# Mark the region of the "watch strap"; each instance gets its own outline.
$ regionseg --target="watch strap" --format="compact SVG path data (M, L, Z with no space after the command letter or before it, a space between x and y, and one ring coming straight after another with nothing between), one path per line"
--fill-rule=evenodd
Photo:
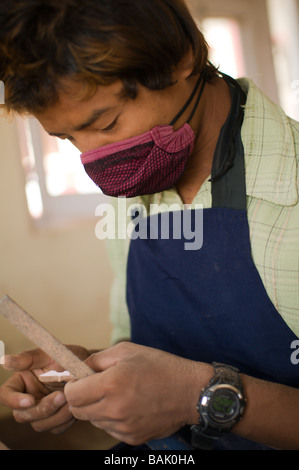
M202 450L212 450L214 446L214 442L220 438L221 436L218 431L213 433L213 430L206 430L204 431L201 427L197 425L193 425L192 427L191 425L191 444L194 448Z
M230 428L219 428L208 425L208 423L203 421L200 415L199 420L199 425L195 425L191 426L192 444L193 447L203 450L209 450L213 449L214 444L222 435L230 430ZM214 374L209 383L203 390L200 399L201 401L202 394L210 387L217 384L225 384L230 385L239 390L242 395L243 393L243 386L239 370L236 367L215 362L213 362L212 365L214 369ZM235 423L232 423L232 427Z
M221 363L213 362L212 365L214 368L214 376L210 381L210 385L218 383L224 383L232 385L239 389L241 391L243 391L243 387L241 378L239 370L235 367L229 365L225 365Z

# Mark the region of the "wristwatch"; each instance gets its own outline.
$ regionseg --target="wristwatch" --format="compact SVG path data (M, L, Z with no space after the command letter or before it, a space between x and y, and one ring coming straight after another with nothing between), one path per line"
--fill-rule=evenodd
M192 435L192 445L196 448L208 450L213 448L213 443L225 433L229 432L232 428L241 418L244 412L246 401L243 394L243 386L239 370L235 367L217 363L212 363L214 370L214 375L207 386L202 391L197 406L199 414L199 425L195 425L191 427Z

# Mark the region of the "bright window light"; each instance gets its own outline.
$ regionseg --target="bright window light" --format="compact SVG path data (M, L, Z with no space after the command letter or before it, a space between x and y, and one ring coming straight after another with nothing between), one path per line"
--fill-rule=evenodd
M43 205L41 193L39 184L38 180L34 179L30 179L32 180L27 181L25 185L25 189L28 207L29 212L31 215L33 219L37 219L41 217L43 214Z
M80 159L80 152L69 142L48 135L35 118L24 118L16 117L18 131L22 163L25 175L25 189L28 211L34 222L36 227L41 229L66 227L74 223L79 223L85 220L90 220L94 217L95 209L99 203L103 202L106 198L101 191L91 180L86 173Z
M56 151L45 151L43 160L47 190L50 196L59 196L69 194L90 194L99 192L94 184L86 174L80 159L80 153L68 140L58 140L58 138L56 143L57 147Z
M240 27L239 23L235 20L230 18L205 18L200 23L200 27L204 34L210 48L210 60L215 66L219 67L220 71L229 75L235 78L237 78L245 75L245 67L243 59L243 55L241 38Z

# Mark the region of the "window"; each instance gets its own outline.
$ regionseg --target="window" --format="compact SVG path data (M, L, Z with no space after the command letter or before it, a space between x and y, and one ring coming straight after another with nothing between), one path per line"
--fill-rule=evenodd
M280 102L283 108L289 116L299 121L299 52L298 48L299 42L299 0L291 0L267 0L272 45L272 49Z
M299 54L298 50L299 38L299 0L188 0L193 14L206 37L210 47L211 61L220 66L219 69L235 77L246 76L251 79L275 102L280 104L289 116L299 120Z
M106 198L86 174L80 160L80 152L68 141L63 141L57 138L49 136L35 118L22 118L18 117L16 121L19 138L22 163L25 175L25 187L28 209L36 227L41 229L46 228L55 228L67 226L71 223L89 219L94 216L95 208Z
M232 18L214 17L216 18L205 18L201 21L200 26L210 47L210 60L215 66L219 66L219 70L224 73L228 74L235 78L237 78L246 74L243 56L242 42L241 38L240 25L236 19Z
M211 60L224 72L234 77L246 76L251 79L275 102L279 102L276 79L274 69L267 6L266 0L188 0L192 13L206 37L207 41L210 46Z

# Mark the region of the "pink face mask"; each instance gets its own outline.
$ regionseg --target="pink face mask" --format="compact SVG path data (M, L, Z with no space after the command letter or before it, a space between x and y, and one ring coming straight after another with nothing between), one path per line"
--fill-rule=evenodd
M189 124L195 112L201 97L205 84L205 78L199 79L193 92L186 104L170 124L156 127L144 134L86 152L81 155L81 160L86 172L103 193L109 196L122 197L132 197L160 192L172 188L182 174L188 159L193 150L195 135ZM191 103L202 80L202 85L194 107L188 120L183 127L176 131L173 130L173 126Z

